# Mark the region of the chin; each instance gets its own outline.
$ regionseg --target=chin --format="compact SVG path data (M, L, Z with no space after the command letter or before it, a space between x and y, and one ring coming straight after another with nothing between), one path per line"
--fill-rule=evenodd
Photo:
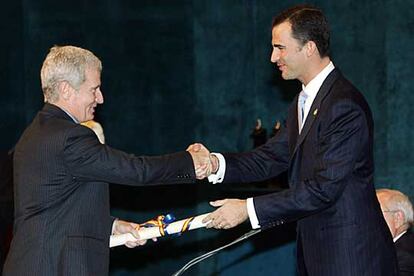
M297 79L295 77L287 74L283 75L282 74L282 78L285 80L290 80Z

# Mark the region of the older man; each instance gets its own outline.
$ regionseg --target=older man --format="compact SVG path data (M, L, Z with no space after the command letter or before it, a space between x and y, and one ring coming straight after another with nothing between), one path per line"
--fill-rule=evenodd
M205 170L207 161L194 153L180 152L174 154L155 157L141 157L127 154L100 143L94 132L80 123L93 119L96 106L104 102L100 79L102 67L101 61L91 52L77 46L52 47L43 64L41 71L41 79L45 105L25 131L16 145L14 157L15 211L14 234L11 247L4 269L4 275L108 275L109 251L109 238L111 234L131 233L137 236L134 224L112 218L109 213L109 198L107 182L128 185L148 185L152 183L188 183L193 181L195 176L193 161L197 164L197 169ZM141 242L132 243L126 244L132 248Z
M394 241L397 253L398 263L400 271L400 276L414 276L414 235L410 228L413 224L414 221L413 216L413 207L408 197L399 191L387 189L379 189L377 192L377 197L380 203L382 211Z

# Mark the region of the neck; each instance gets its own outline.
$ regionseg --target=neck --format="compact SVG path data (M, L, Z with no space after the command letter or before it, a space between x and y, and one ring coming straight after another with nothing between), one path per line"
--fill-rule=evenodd
M309 62L309 66L308 66L306 75L303 78L299 79L302 83L302 84L306 86L309 82L313 79L330 63L330 59L329 57L319 58L318 56L317 60L316 60Z
M407 231L408 227L409 226L405 224L399 227L395 230L394 238L396 237L402 233L406 231Z
M59 101L55 101L57 102L49 103L58 107L64 111L71 117L75 120L75 122L79 123L79 120L74 116L70 105L65 104L65 102Z

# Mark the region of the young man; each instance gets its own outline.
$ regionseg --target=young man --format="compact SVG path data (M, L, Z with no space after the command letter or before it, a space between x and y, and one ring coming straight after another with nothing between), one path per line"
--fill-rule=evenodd
M221 207L204 220L211 220L209 227L226 228L233 227L249 219L253 228L267 228L297 220L297 261L299 274L319 276L380 275L389 276L398 274L395 250L376 197L373 182L373 122L370 109L361 93L335 67L329 56L329 28L326 18L320 10L310 6L296 6L279 14L274 20L272 28L272 51L271 62L277 64L284 80L297 79L302 83L302 90L290 107L285 126L264 145L250 152L237 154L213 154L213 175L208 176L211 182L253 182L271 178L287 170L290 188L283 192L250 198L246 200L228 199L212 202L213 206ZM196 149L206 150L201 144L191 146Z

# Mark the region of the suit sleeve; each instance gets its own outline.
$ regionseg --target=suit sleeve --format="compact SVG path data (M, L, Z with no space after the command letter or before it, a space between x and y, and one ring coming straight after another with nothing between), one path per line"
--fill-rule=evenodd
M186 152L180 152L166 155L149 157L143 156L136 156L132 154L128 154L105 145L101 144L94 133L89 129L78 124L77 126L69 130L66 136L64 150L63 154L69 171L72 175L80 181L100 181L128 185L161 184L190 183L194 182L195 174L192 159L190 154Z
M289 159L287 136L287 132L286 128L282 128L276 135L263 145L249 152L232 154L224 154L226 161L226 170L224 178L224 182L230 183L241 182L245 183L265 180L274 177L287 170Z
M259 220L260 225L265 227L268 225L272 226L295 220L315 213L331 206L341 195L347 182L347 178L353 173L359 156L369 142L370 132L370 127L366 114L361 107L350 100L340 100L333 104L329 109L325 123L320 125L320 129L319 138L316 145L317 148L312 150L313 155L305 158L312 158L312 166L301 169L308 170L312 170L310 176L300 180L296 183L291 183L291 189L282 192L256 197L254 199L254 204Z

